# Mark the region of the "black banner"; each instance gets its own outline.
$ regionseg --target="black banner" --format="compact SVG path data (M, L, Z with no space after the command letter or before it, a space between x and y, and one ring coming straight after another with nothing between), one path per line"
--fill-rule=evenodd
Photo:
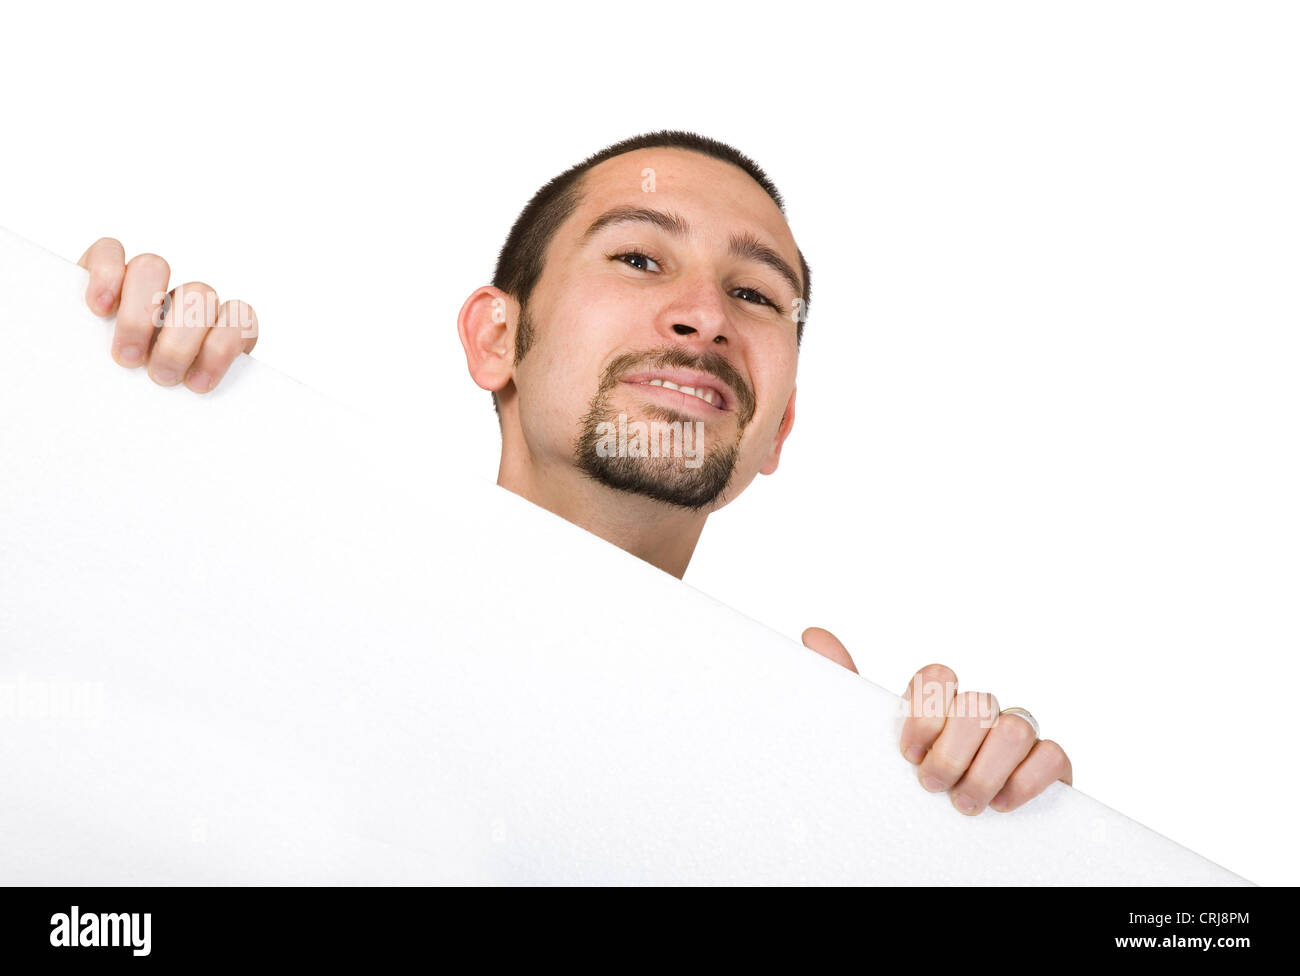
M1144 965L1168 959L1178 966L1199 958L1227 967L1246 961L1261 950L1278 948L1290 897L1281 889L1231 889L885 888L829 894L838 904L817 903L813 917L779 905L762 914L734 903L645 912L643 904L618 905L593 915L579 893L573 906L583 914L564 919L522 901L508 913L487 912L468 895L427 888L97 888L8 888L0 891L0 966L18 962L42 968L141 968L274 961L372 967L419 959L436 964L454 950L468 948L499 960L503 949L551 956L562 942L567 956L617 964L617 953L639 957L659 946L679 955L686 935L734 962L752 949L760 959L784 947L822 954L841 939L865 968L903 955L919 966L963 959L972 964L1006 962L1027 951L1041 964L1056 958L1080 962L1125 959ZM474 912L474 919L456 917L448 905ZM547 893L545 909L556 907L555 893Z

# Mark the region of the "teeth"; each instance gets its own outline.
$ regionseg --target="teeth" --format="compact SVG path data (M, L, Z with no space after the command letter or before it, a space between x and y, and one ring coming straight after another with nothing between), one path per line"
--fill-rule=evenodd
M697 390L688 386L679 386L673 382L656 378L648 381L644 381L642 385L660 386L694 396L711 405L715 404L717 396L714 391L706 389Z

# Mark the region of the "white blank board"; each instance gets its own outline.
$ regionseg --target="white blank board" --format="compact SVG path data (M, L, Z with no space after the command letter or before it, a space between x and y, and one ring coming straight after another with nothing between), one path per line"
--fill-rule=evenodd
M456 417L403 418L401 428L368 420L246 356L211 395L160 387L110 361L111 326L85 309L83 268L0 230L0 450L0 837L0 882L12 884L770 883L940 885L1243 885L1247 881L1060 782L1011 814L959 815L945 794L927 794L898 750L901 699L562 519L437 456L439 427Z

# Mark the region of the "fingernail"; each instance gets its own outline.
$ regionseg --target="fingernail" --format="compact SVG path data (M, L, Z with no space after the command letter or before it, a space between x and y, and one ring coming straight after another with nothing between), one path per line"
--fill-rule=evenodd
M100 314L106 313L111 306L113 299L111 291L107 290L103 290L98 295L96 299L96 306Z
M996 810L1001 811L1003 807L1007 805L1008 801L1008 796L1004 793L1000 792L991 800L989 806Z
M171 385L175 383L177 376L174 370L166 368L162 368L155 371L154 376L155 381L162 385Z
M140 347L135 345L128 345L121 348L119 353L121 361L130 365L138 365L142 358L142 352Z
M918 745L912 745L906 749L904 753L906 760L915 765L920 763L924 758L926 750Z
M926 790L930 792L938 792L944 790L944 784L933 776L926 775L921 777L921 783Z
M205 392L209 389L211 382L209 375L205 372L201 371L195 371L189 375L186 381L188 386L195 392Z
M968 814L975 811L976 805L973 799L964 793L956 793L953 798L954 805L962 812Z

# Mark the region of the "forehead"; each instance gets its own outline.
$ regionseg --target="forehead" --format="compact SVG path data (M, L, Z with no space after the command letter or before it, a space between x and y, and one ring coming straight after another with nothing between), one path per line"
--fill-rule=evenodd
M564 228L572 240L580 236L594 219L615 206L631 206L673 211L688 220L694 234L721 241L736 232L751 232L764 239L797 269L799 265L797 248L786 219L769 194L745 171L730 163L697 152L674 148L646 148L616 156L593 167L585 176L581 203Z

